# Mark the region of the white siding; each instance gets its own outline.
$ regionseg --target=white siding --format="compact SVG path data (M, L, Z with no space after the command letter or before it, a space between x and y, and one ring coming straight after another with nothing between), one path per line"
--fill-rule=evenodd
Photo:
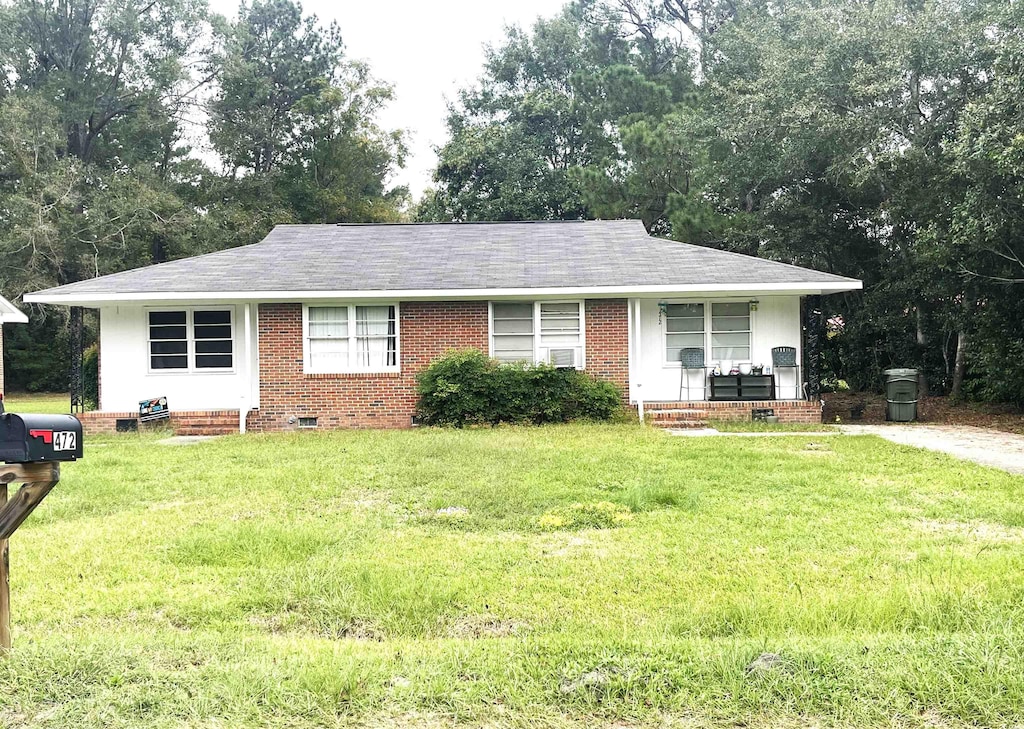
M147 306L104 307L100 311L100 410L110 412L137 411L140 400L166 395L171 411L253 408L258 406L258 372L255 304L251 304L250 327L250 356L246 359L246 339L245 335L246 305L233 306L233 333L234 369L229 372L184 372L169 370L150 372L148 358Z
M648 402L680 400L680 386L681 372L678 364L665 362L665 316L659 317L658 299L640 299L640 325L633 324L633 331L640 330L640 344L632 348L631 354L640 361L631 363L630 398L635 402L642 392L643 400ZM751 359L754 364L772 365L771 348L782 346L801 347L800 296L757 296L757 310L751 312L752 343ZM776 397L793 398L795 374L787 370L776 376L777 389ZM689 398L683 392L683 399L702 399L698 372L693 370L690 374L691 388ZM671 303L706 302L711 300L699 298L671 298ZM715 299L721 301L747 301L751 299L735 298L731 299Z

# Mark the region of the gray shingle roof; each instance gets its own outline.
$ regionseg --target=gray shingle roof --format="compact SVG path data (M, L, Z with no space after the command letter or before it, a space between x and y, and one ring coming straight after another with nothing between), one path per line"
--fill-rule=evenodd
M501 289L639 287L738 286L793 284L814 284L836 290L859 288L859 281L754 257L650 237L640 221L616 221L497 223L320 225L280 225L260 243L91 279L33 294L31 300L46 300L52 295L86 300L92 295L193 293L272 292L370 292Z

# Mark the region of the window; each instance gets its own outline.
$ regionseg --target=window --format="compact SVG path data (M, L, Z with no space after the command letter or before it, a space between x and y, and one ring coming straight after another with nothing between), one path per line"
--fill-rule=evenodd
M711 338L712 360L719 361L749 361L751 356L751 330L749 305L746 301L739 303L713 303L711 307Z
M491 355L502 362L526 361L530 362L543 361L560 366L583 368L584 345L583 309L582 302L492 302L491 307Z
M155 371L230 370L233 366L233 326L231 309L186 309L182 310L156 310L148 312L148 336L150 369Z
M397 305L358 306L353 304L336 306L306 307L306 371L313 373L371 372L397 370L398 358Z
M501 362L533 361L535 357L534 326L534 303L509 302L493 303L493 321L492 326L493 340L492 355Z
M676 365L680 363L682 350L688 348L702 348L705 352L705 362L709 365L715 362L736 362L751 361L751 321L750 306L748 302L697 302L693 303L669 303L663 309L665 339L664 346L666 365Z
M705 307L703 303L691 303L689 304L669 304L666 308L666 361L670 363L677 363L681 361L681 353L684 348L705 348Z

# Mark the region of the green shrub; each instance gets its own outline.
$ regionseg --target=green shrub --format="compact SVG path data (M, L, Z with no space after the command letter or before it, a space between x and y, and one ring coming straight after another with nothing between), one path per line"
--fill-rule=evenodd
M621 393L615 385L574 369L558 369L546 364L500 364L477 350L451 351L418 375L418 390L420 397L417 413L425 424L461 427L473 424L522 423L542 424L586 420L609 420L621 415Z

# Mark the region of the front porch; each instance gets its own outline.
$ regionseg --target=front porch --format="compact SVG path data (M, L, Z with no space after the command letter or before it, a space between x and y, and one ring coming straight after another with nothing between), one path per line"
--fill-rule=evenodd
M751 420L753 410L772 410L781 423L793 423L814 424L822 422L822 403L802 400L720 401L691 400L689 401L665 401L644 403L642 416L646 422L657 427L672 428L699 428L706 427L710 421L747 421Z

